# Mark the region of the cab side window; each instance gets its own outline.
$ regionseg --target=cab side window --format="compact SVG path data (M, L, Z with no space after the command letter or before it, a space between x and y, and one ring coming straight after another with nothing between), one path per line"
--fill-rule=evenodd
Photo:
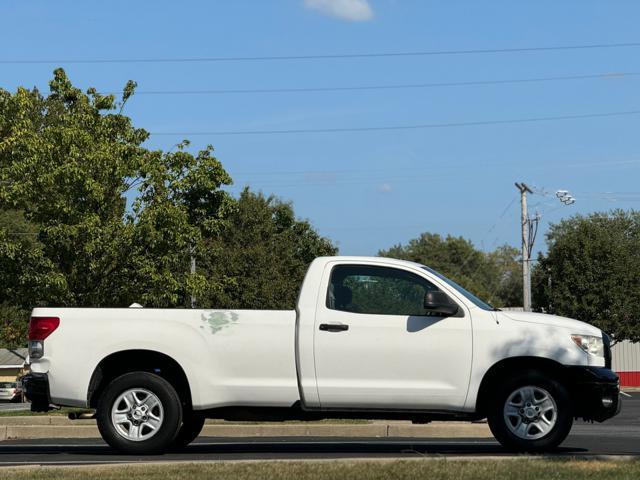
M430 314L424 307L424 297L426 292L439 289L427 280L413 273L396 268L364 265L338 265L332 269L327 296L327 308L347 312L369 314L413 316L425 316Z

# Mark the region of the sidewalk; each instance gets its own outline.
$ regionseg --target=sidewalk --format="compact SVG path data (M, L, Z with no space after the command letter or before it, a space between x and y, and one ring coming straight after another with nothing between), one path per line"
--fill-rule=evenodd
M264 423L258 424L224 423L208 420L200 436L219 437L353 437L376 437L381 438L392 437L439 438L491 438L492 434L486 424L462 422L437 422L415 425L408 422L379 422L352 424L339 423L335 424L314 422L302 423ZM8 417L0 417L0 441L12 439L69 438L100 438L95 420L70 420L64 417L48 416L22 417Z

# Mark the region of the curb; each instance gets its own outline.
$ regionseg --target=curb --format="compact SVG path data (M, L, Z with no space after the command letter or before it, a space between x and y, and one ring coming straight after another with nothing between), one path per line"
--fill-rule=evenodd
M433 424L420 425L393 423L381 423L352 425L336 424L317 424L273 425L267 424L237 425L206 424L200 436L215 437L370 437L383 438L394 437L417 438L491 438L492 434L486 424L478 424L454 422L441 422ZM28 425L24 424L0 425L0 440L59 438L101 438L94 421L93 424L55 425L56 424Z

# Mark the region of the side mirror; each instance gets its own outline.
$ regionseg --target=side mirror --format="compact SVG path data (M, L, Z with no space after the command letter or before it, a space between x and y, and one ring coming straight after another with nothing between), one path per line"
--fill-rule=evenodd
M459 307L456 303L452 302L446 294L440 291L427 291L424 298L424 307L428 312L445 316L452 316L458 314Z

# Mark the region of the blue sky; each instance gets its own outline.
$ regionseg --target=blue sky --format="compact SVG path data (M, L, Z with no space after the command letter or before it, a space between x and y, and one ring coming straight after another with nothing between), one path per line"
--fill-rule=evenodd
M494 1L379 0L91 1L1 1L0 60L56 60L52 63L0 65L0 87L13 90L19 85L45 89L54 67L64 66L75 85L117 92L130 78L138 82L140 92L125 109L137 125L155 133L342 128L485 121L640 110L639 76L611 76L607 78L453 87L319 92L188 95L144 95L144 91L262 89L464 82L640 72L640 47L462 55L234 62L67 64L63 60L283 56L383 52L488 49L639 42L640 1L539 0L534 2ZM524 181L542 193L531 196L529 203L542 214L541 233L549 223L576 213L638 207L640 170L639 115L532 123L385 131L259 135L186 135L195 150L209 143L235 180L234 193L245 185L293 201L297 213L338 244L342 254L372 254L426 231L464 236L486 250L503 243L518 245L519 212L514 181ZM152 135L149 147L169 149L184 136ZM578 201L572 206L562 206L552 193L561 188L569 190Z

